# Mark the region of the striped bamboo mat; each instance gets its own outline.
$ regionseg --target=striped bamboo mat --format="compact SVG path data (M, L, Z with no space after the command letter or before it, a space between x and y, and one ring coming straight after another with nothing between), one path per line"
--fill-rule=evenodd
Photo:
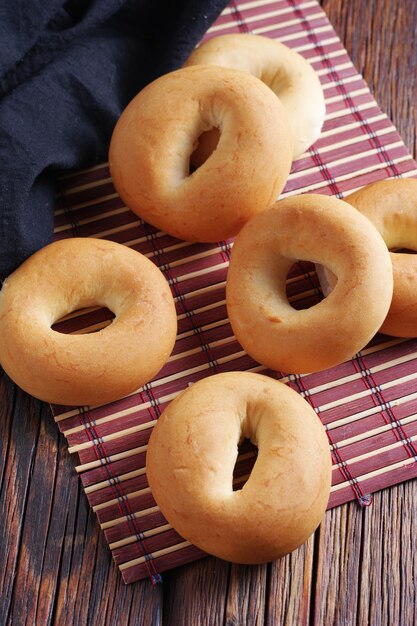
M106 163L61 179L55 219L57 239L75 236L108 238L133 247L151 258L159 266L170 283L176 301L179 327L175 351L157 378L128 397L105 406L76 408L54 407L54 415L70 446L70 452L79 456L78 471L90 504L96 513L126 583L148 576L158 582L162 571L201 557L203 553L177 535L160 513L148 488L144 466L147 442L154 423L168 402L190 383L213 373L232 370L265 371L238 346L228 322L225 304L225 281L231 245L222 241L215 245L180 242L142 222L125 207L113 188ZM206 36L235 32L251 32L279 39L305 56L319 75L326 95L327 113L323 132L317 144L295 162L283 196L312 191L340 196L368 183L388 177L417 176L416 166L391 122L381 112L360 75L356 71L316 0L260 0L247 2L233 0ZM329 507L356 498L361 505L371 504L371 492L417 475L417 341L377 336L371 344L348 362L319 374L286 377L283 372L266 372L285 381L311 403L326 427L333 456L333 483ZM313 266L299 262L288 281L288 296L296 308L311 305L321 296ZM92 309L70 315L59 325L64 332L87 332L101 329L110 322L109 311ZM253 451L243 449L236 471L236 483L243 482L253 462Z

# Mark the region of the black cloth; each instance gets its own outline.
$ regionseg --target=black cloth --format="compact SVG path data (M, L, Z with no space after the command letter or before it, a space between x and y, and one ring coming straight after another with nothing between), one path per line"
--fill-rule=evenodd
M93 164L106 159L111 132L123 108L143 86L158 76L176 68L182 63L226 4L224 0L0 0L0 280L2 280L27 257L52 239L54 197L57 176L64 171Z

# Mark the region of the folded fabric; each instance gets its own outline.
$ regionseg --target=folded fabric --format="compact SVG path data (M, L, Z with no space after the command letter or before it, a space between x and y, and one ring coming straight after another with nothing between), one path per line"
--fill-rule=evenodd
M184 60L226 4L225 0L19 0L3 4L0 25L0 278L1 281L27 257L52 239L54 197L57 176L64 171L93 164L106 159L111 132L123 108L142 87L159 75L177 68Z

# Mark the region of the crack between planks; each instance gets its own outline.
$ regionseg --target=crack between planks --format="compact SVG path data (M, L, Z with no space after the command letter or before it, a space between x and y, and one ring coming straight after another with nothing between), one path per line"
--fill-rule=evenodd
M88 504L87 516L86 514L85 523L83 537L83 546L85 546L87 540L88 534L88 527L90 515L93 512ZM76 510L77 514L74 520L78 520L78 511L80 510L80 506L81 500L84 496L83 492L82 487L79 480L78 488L78 492ZM98 554L98 541L95 546L94 558L92 570L91 575L91 580L94 580L94 577L97 566ZM90 586L88 603L89 609L87 613L87 624L91 623L90 622L90 606L91 588ZM79 588L81 580L79 576L77 580L76 593L76 597L79 598ZM80 572L82 570L82 563L84 559L84 549L82 553ZM80 623L79 619L77 623ZM73 622L74 626L76 622Z
M320 536L322 532L322 526L320 525L314 534L313 543L313 552L311 568L310 597L308 608L309 612L308 619L306 622L309 626L316 626L316 617L315 613L316 609L316 591L317 575L319 567L320 553L319 547L320 541Z
M10 453L10 445L12 434L13 421L12 416L14 415L17 401L17 391L16 386L12 384L10 380L3 370L2 374L4 383L4 390L6 395L6 388L9 388L9 396L11 393L12 400L9 406L10 411L9 430L6 450L4 462L0 478L0 500L4 501L4 491L7 487L4 482L6 470L8 464ZM7 621L10 611L10 607L12 602L10 594L8 597L4 597L5 604L1 607L0 614L3 614L6 608L7 599L9 601L7 609ZM12 592L15 583L17 567L13 573L12 583ZM6 564L9 558L9 553L4 553L5 561L5 569L8 569Z
M80 503L83 492L82 483L81 485L81 480L77 480L77 494L75 510L74 515L74 524L73 535L75 538L76 524L80 507ZM74 556L75 545L75 541L72 541L70 553L69 570L71 573ZM84 530L84 538L83 543L85 543L86 537L86 533L88 520L88 516L87 514L86 522L86 526ZM77 593L78 591L79 581L78 579L77 586Z
M9 429L5 454L4 463L1 469L0 480L0 498L3 502L3 495L4 483L5 471L8 463L10 451L11 434L12 430L13 423L13 419L10 419L9 424ZM15 414L17 391L15 386L7 383L6 378L5 380L6 375L3 371L4 388L12 387L12 401L9 407L10 409L8 413L11 417Z
M271 589L272 567L272 563L267 563L266 573L265 588L265 600L264 613L264 617L263 621L266 626L269 624L269 617L270 601Z
M365 548L365 538L366 534L365 530L365 526L367 522L366 518L367 512L367 508L363 506L361 510L360 537L359 559L358 570L358 576L357 589L358 597L356 613L356 622L359 626L361 624L360 620L360 616L362 605L362 596L361 592L363 573L362 567L363 559ZM368 623L369 621L370 615L368 615Z
M64 538L62 542L59 559L59 563L57 571L57 578L56 576L57 581L60 581L65 551L65 537L67 533L68 523L68 511L65 520L64 532L63 536ZM54 600L50 617L51 619L51 623L54 624L56 623L56 616L58 604L59 597L59 593L55 589Z
M227 583L225 593L225 601L223 615L223 626L227 626L227 617L228 599L230 588L231 582L232 568L232 564L228 562L228 572Z
M78 479L76 483L77 487L77 497L75 503L74 519L73 530L71 534L73 538L75 537L76 522L78 518L79 505L82 492L81 480ZM59 578L62 570L65 551L65 539L67 532L69 521L69 510L67 512L64 537L61 554L59 568ZM70 573L72 569L73 559L74 555L75 541L74 539L71 543L68 567L68 572ZM59 594L58 592L54 601L54 605L52 615L52 623L55 623L58 604ZM67 583L65 593L65 602L68 598L68 585ZM58 433L58 445L61 438L64 439L64 436L60 433ZM59 445L58 450L58 458L61 458L61 449ZM77 591L76 595L78 595L79 581L78 579L77 586ZM84 543L86 535L84 531Z
M94 560L91 576L91 579L94 580L96 571L98 566L99 552L100 534L98 534L97 541L95 545ZM87 625L96 626L94 620L94 608L91 602L88 603L89 608L87 614ZM86 534L88 530L88 521L92 514L96 526L97 522L97 519L95 514L92 510L88 502L88 514L86 519L87 521L85 528L84 541L85 543ZM108 567L102 582L102 586L103 590L108 584L109 570ZM107 609L109 605L109 598L107 594L106 600L106 604L103 608L104 614L107 614ZM84 497L83 492L80 496ZM91 595L91 586L90 588L90 597Z
M131 623L131 619L133 606L133 602L130 602L128 608L127 618L127 622L125 623L129 624ZM148 626L154 626L154 624L150 625Z
M269 603L269 597L270 575L270 571L271 563L265 563L261 566L265 568L265 581L263 586L263 598L264 602L263 617L263 624L266 625L266 619L267 615L266 610Z
M164 609L164 607L168 606L168 601L167 597L168 593L168 586L163 578L162 586L163 584L162 595L162 600L161 617L161 621L160 619L161 626L166 626L167 622L166 616L166 612Z

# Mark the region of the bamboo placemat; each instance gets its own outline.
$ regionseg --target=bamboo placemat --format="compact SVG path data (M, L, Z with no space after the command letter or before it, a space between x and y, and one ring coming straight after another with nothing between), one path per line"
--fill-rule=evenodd
M374 491L417 475L417 342L378 335L371 344L346 363L324 372L299 376L266 370L247 356L235 340L228 322L225 304L225 281L232 242L220 242L216 245L196 244L176 240L143 222L127 209L113 188L106 163L61 179L55 219L57 239L75 236L107 238L130 246L149 256L164 273L171 286L176 301L179 325L178 336L173 355L155 380L124 399L104 406L75 408L53 407L55 418L68 441L70 452L78 455L78 471L90 504L97 515L125 582L132 582L149 575L154 583L160 580L161 572L203 556L202 552L182 539L163 518L149 491L144 468L147 442L154 423L168 402L189 384L212 373L234 370L260 371L287 382L310 402L326 426L333 457L333 481L329 508L356 498L362 506L370 505ZM286 0L232 1L206 36L235 32L250 32L276 38L300 52L314 67L322 83L326 97L327 113L323 132L317 143L294 163L283 196L312 191L339 197L370 182L389 177L416 176L417 168L392 123L381 112L316 0L301 2ZM309 306L322 297L313 266L303 262L296 267L288 281L288 295L296 307ZM64 332L88 332L105 327L112 316L105 310L92 309L68 316L59 326ZM255 459L251 450L243 450L236 468L236 483L243 481Z

